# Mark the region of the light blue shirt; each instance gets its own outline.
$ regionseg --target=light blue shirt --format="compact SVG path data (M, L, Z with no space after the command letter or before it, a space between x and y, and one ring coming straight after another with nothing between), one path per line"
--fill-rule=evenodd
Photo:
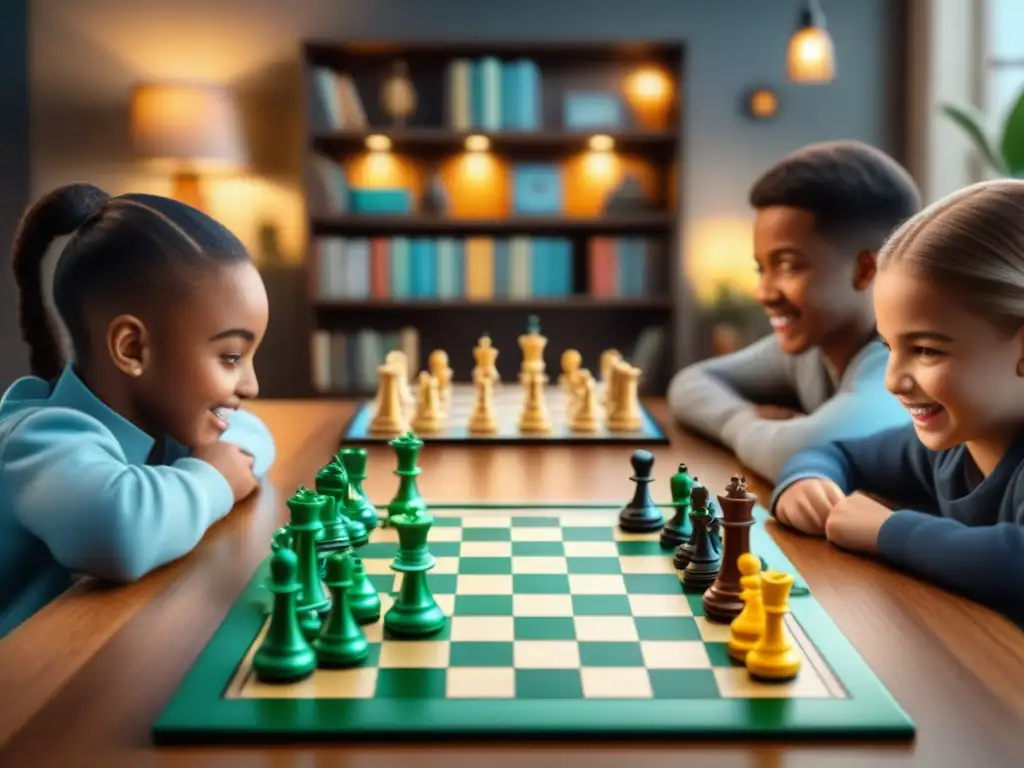
M77 573L112 582L130 582L190 552L213 524L234 507L233 492L223 475L210 464L190 456L186 447L167 439L162 464L147 465L155 440L100 401L69 366L54 383L30 376L15 381L0 400L0 638L68 588ZM250 412L236 411L221 439L238 445L254 456L254 472L263 478L276 457L273 440L266 426Z

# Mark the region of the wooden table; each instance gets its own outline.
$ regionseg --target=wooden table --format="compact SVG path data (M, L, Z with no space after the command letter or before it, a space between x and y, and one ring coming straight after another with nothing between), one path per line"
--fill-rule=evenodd
M85 583L58 599L0 644L0 766L191 766L311 766L328 753L349 765L392 764L407 759L415 766L521 765L528 760L593 767L634 761L637 766L778 766L815 768L869 765L975 766L990 768L1024 764L1024 637L1018 628L986 610L818 541L776 528L775 537L822 604L918 725L917 744L893 746L632 744L392 746L256 748L155 749L149 745L149 727L266 552L270 534L286 517L285 499L301 483L308 483L334 449L352 405L318 401L258 403L254 408L274 431L280 451L269 485L214 528L193 554L128 587L103 591ZM595 446L571 451L557 448L439 449L422 453L420 487L428 500L626 500L630 493L628 449ZM667 498L669 470L682 460L710 487L722 487L739 467L733 457L703 441L673 429L673 446L655 449L660 498ZM389 499L394 489L393 454L386 448L371 449L367 492L374 500ZM664 403L647 404L664 421ZM764 502L768 489L755 487Z

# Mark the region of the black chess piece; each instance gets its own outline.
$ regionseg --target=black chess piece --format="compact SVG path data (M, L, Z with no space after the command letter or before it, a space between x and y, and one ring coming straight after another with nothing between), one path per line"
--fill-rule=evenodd
M715 524L714 512L709 511L709 493L705 486L694 486L691 496L692 505L691 518L692 530L690 558L683 572L684 590L688 592L703 592L715 582L719 574L721 563L721 553L714 547L712 529Z
M626 532L642 533L656 531L662 528L665 523L662 513L654 503L650 494L650 485L653 480L654 455L648 451L641 449L635 451L630 459L634 472L631 478L636 484L635 492L631 501L619 512L619 527Z

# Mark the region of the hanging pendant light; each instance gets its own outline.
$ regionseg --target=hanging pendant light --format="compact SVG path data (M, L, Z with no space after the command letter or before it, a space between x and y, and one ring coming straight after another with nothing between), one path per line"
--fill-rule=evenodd
M835 77L834 49L832 40L826 29L826 20L817 0L809 0L800 12L798 27L789 42L787 53L787 76L790 81L800 83L828 83Z

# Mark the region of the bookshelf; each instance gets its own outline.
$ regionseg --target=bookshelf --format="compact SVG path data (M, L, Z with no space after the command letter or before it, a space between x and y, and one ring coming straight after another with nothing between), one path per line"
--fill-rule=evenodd
M662 393L679 363L677 331L690 315L681 267L679 182L682 148L683 45L676 42L483 42L433 41L384 43L309 41L303 45L303 84L307 97L304 181L309 242L305 263L311 324L311 380L314 391L330 396L366 396L376 388L376 367L390 348L405 348L415 370L425 367L431 349L446 349L457 381L467 381L473 364L472 347L487 332L501 351L497 365L504 380L515 379L520 355L516 340L531 313L539 314L547 339L546 364L556 376L564 349L577 348L595 373L601 350L615 347L645 371L642 392Z

